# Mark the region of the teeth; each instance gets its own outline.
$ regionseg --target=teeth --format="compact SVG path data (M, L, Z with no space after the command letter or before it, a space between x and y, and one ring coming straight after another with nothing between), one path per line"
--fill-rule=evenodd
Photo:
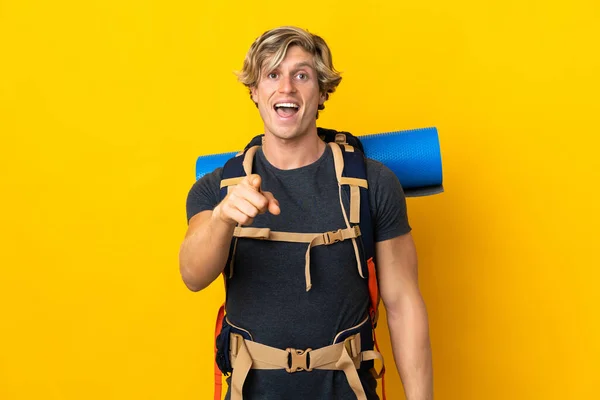
M274 107L283 107L294 108L298 108L300 107L296 104L294 103L279 103L274 105L276 106Z

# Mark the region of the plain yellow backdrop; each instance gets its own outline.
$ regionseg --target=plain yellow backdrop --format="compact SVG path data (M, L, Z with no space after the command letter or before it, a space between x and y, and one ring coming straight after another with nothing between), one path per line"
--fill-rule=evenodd
M266 29L285 24L299 25L327 39L344 80L318 121L320 125L361 134L434 126L438 127L443 155L445 194L407 201L420 259L420 284L429 310L437 399L600 399L600 279L598 193L599 170L600 6L596 0L563 2L533 1L330 2L309 0L302 2L130 1L0 0L0 324L0 399L212 399L212 340L215 312L223 297L220 280L201 293L188 292L179 278L177 254L186 227L185 198L193 182L197 155L237 150L262 129L258 113L234 75L252 41ZM385 323L378 329L388 363L388 399L403 399L400 381L393 365Z

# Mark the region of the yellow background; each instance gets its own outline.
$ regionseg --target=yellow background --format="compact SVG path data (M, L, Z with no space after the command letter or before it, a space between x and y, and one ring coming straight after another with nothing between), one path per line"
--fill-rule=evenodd
M335 64L345 78L318 121L320 125L362 134L430 126L439 128L444 163L445 195L409 200L409 212L420 257L420 284L429 309L437 399L600 399L599 237L598 160L600 7L598 1L492 1L371 2L366 5L326 1L280 2L132 1L0 0L0 247L0 399L212 399L212 340L215 312L223 297L220 281L201 293L189 293L179 279L177 253L185 228L185 197L193 181L197 155L237 150L262 129L258 113L232 72L238 69L251 42L265 30L283 24L299 25L323 36L332 47ZM400 381L393 367L386 327L378 328L388 362L389 399L402 399Z

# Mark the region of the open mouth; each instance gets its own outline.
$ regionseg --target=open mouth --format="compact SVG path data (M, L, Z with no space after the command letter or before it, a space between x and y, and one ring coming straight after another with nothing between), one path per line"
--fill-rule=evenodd
M279 116L283 118L287 118L291 117L297 113L299 109L299 105L295 103L278 103L274 105L274 108L276 112Z

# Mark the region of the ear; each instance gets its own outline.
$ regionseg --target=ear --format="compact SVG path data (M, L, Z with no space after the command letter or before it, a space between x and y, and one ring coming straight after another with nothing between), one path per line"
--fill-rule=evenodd
M257 97L257 90L256 86L254 86L250 88L251 96L252 100L256 103L258 103Z
M327 100L328 96L328 94L324 92L321 92L320 94L319 101L319 105L323 105L326 100Z

